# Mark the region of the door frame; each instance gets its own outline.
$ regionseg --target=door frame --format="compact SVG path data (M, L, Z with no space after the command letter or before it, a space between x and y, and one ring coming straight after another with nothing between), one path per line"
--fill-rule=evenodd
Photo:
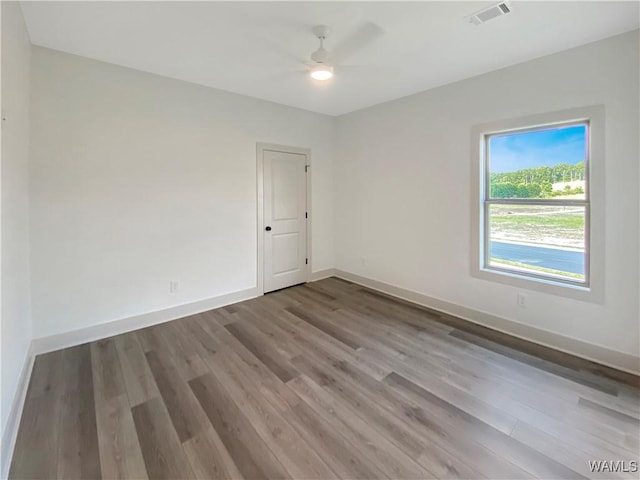
M257 288L259 295L264 295L264 180L264 164L263 156L265 151L272 151L306 155L306 209L307 213L306 230L306 257L309 261L305 266L305 282L309 282L311 278L312 254L311 242L312 224L311 179L312 172L311 163L311 149L296 147L268 143L258 142L256 150L257 166L256 184L257 194Z

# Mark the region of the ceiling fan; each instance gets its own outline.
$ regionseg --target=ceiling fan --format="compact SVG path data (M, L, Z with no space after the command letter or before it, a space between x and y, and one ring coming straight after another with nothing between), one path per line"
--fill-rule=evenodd
M313 27L313 34L319 39L320 45L318 49L311 54L311 59L314 65L311 65L310 72L311 77L317 80L322 81L327 80L333 77L333 73L334 71L333 66L329 61L329 52L324 47L324 41L329 33L329 28L324 25L320 25Z
M329 26L323 25L318 25L313 27L312 31L319 41L319 48L310 55L311 62L307 64L310 76L314 79L320 81L325 81L331 79L334 75L334 67L336 62L341 63L349 57L366 46L371 43L383 34L383 30L378 26L368 21L362 25L340 43L339 43L331 53L324 47L324 43L330 32ZM341 70L346 65L340 65Z

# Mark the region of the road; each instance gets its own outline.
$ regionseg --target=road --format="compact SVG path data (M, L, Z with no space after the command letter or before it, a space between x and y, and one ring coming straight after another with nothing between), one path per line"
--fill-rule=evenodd
M502 259L542 267L578 274L584 274L584 253L578 251L566 250L558 248L544 247L492 241L490 244L490 256L497 259Z

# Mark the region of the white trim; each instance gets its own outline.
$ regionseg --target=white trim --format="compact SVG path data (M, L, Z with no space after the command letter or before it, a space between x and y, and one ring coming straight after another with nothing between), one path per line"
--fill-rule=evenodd
M312 179L311 150L307 148L306 175L306 206L307 210L306 233L307 246L306 247L306 257L308 260L306 267L306 282L312 281L312 243Z
M605 186L605 106L599 105L564 110L493 122L474 126L471 132L471 225L470 273L473 277L517 287L595 303L604 303L605 299ZM538 278L517 272L496 269L482 268L481 262L485 239L479 234L484 223L484 206L481 197L483 190L484 136L490 133L524 129L528 127L567 123L568 122L589 120L589 159L587 163L588 192L589 204L587 211L589 222L586 234L589 247L589 287L568 283L555 282L552 278Z
M32 349L34 354L40 354L89 342L181 318L260 296L262 294L255 288L250 288L190 303L120 319L97 325L45 337L34 338L32 342Z
M306 207L308 215L306 224L307 228L306 237L306 257L308 261L305 278L306 282L312 281L312 203L311 187L312 189L311 177L312 173L311 150L306 148L287 146L282 145L258 142L256 146L256 166L257 220L257 276L256 283L259 293L264 295L264 178L263 157L264 151L273 151L305 155L306 159L307 172L306 177Z
M335 269L335 276L389 295L421 305L518 338L560 351L616 369L636 375L640 375L640 358L630 354L609 349L605 347L589 343L546 330L540 329L482 311L476 310L444 300L432 297L404 288L337 269Z
M311 273L310 281L313 282L328 278L335 276L335 269L331 268Z
M35 356L33 346L31 342L20 374L18 385L9 413L6 425L2 434L1 469L0 474L2 479L8 478L10 466L17 438L20 423L33 367Z

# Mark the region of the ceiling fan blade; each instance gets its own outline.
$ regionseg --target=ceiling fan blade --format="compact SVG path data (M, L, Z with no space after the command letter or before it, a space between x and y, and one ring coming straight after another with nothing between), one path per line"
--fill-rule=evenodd
M332 49L332 57L335 63L339 63L343 62L358 52L374 42L384 34L384 30L379 26L372 22L365 22Z
M399 68L394 66L372 65L364 65L349 64L345 65L338 65L335 69L336 76L371 75L378 75L389 76L399 72Z
M260 80L279 81L284 81L290 79L303 77L309 74L309 69L294 69L272 73L260 76Z
M287 58L289 61L293 61L301 65L306 65L309 61L303 57L293 53L288 49L277 43L267 38L261 38L260 41L267 46L273 51L283 58Z

